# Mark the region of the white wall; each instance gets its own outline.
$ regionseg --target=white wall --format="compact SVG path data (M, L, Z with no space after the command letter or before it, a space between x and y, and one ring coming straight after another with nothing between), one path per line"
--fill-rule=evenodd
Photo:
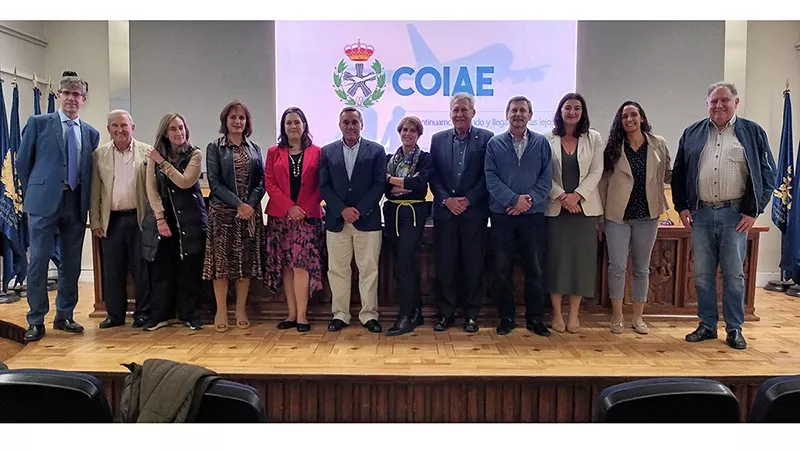
M724 77L725 22L677 21L658 22L654 21L642 22L632 21L618 22L596 21L580 21L578 27L577 89L586 99L591 123L606 139L616 111L625 100L634 100L641 104L655 133L664 137L674 158L681 133L686 126L708 114L705 105L705 94L708 86Z
M253 126L253 140L265 150L275 143L275 104L274 21L246 22L148 22L130 21L131 111L137 124L136 134L140 140L152 143L159 120L165 113L179 111L186 119L191 132L191 141L204 152L208 143L219 137L219 113L226 104L235 99L244 102L251 111Z
M0 69L12 71L15 64L19 74L32 75L36 72L36 76L46 80L48 74L45 70L45 62L46 44L43 40L43 21L0 21ZM22 127L33 112L33 82L18 77L20 97L20 121ZM12 90L11 83L13 76L2 72L0 76L4 79L3 88L6 103L7 113L10 114ZM42 110L46 112L46 104L47 92L45 86L39 86L43 93L41 104Z
M752 21L748 23L747 35L746 68L746 107L742 115L759 123L767 132L771 148L777 162L783 116L783 93L787 77L791 85L793 113L794 157L798 157L798 140L800 140L800 53L794 48L794 44L800 42L800 21ZM770 227L770 231L761 237L758 268L759 280L762 284L771 279L779 278L780 247L781 234L771 221L771 202L757 222L757 225Z

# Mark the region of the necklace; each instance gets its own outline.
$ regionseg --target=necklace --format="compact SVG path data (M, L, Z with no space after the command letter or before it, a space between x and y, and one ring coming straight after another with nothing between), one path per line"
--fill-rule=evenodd
M299 178L301 174L302 164L304 152L302 152L295 155L290 155L290 165L292 176L295 178Z

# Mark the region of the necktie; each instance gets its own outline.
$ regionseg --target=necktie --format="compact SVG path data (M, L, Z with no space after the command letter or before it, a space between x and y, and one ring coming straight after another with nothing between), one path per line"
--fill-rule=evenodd
M78 181L78 150L77 139L72 128L77 125L74 120L67 120L68 127L67 136L67 155L68 177L68 181L69 187L73 190L77 189Z

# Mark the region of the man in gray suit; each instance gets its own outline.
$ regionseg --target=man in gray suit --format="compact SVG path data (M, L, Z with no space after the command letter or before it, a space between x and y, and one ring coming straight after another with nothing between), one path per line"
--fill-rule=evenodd
M436 272L440 290L438 300L439 320L434 326L434 330L443 331L453 324L455 311L460 299L466 316L464 331L478 332L477 316L480 310L488 214L488 193L485 182L484 165L486 146L494 132L471 125L475 114L474 97L465 93L457 93L450 100L450 116L454 127L437 133L431 137L430 152L435 168L431 186L434 196L433 211L435 242Z
M30 257L28 291L29 312L26 317L30 327L24 336L26 342L39 340L45 335L44 318L50 309L47 291L47 272L55 235L59 234L61 262L58 269L58 291L56 299L56 311L53 328L77 334L85 329L73 319L73 311L78 301L78 280L81 268L81 259L91 192L92 154L99 144L99 132L79 117L79 111L86 100L86 83L74 73L66 72L60 81L57 95L62 107L54 113L31 116L24 127L16 164L23 191L23 211L29 215L30 241Z

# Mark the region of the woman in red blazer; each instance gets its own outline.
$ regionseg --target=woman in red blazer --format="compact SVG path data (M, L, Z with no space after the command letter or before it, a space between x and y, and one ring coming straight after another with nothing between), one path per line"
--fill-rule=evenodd
M278 145L268 148L265 169L265 185L269 199L266 210L268 216L265 284L272 292L278 292L283 286L288 306L288 317L278 324L278 329L296 328L299 332L308 332L311 328L306 317L309 294L322 289L322 264L325 248L321 204L322 199L319 182L320 147L313 145L306 117L298 107L289 107L282 115Z

